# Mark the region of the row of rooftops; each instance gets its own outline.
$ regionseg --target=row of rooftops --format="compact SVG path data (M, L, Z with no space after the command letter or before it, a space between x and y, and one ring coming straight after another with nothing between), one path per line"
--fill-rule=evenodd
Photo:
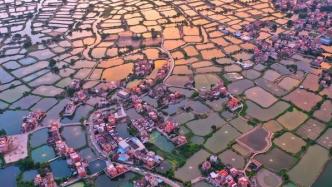
M199 90L199 95L201 98L211 100L211 101L214 100L225 97L228 98L226 104L227 108L232 112L234 112L243 106L239 99L229 93L227 89L224 85L222 81L220 81L215 85L211 85L210 89L204 87Z
M47 171L46 174L42 175L41 174L37 174L34 179L34 185L40 187L56 187L57 185L56 183L52 172Z
M134 183L134 187L156 187L163 182L162 180L152 175L148 174L146 175L140 179L138 180L136 180L132 183Z
M208 171L206 180L213 185L217 187L227 186L232 187L247 187L251 186L251 183L248 177L246 177L244 173L233 167L229 165L226 166L222 169L216 169L215 167L211 167L215 165L220 165L220 161L218 157L214 155L211 155L208 159L201 164L201 168L203 172L207 173Z
M58 155L66 157L69 164L76 169L77 173L80 177L84 177L88 174L86 170L87 164L74 149L68 146L61 138L59 131L60 126L59 122L51 122L51 124L49 128L49 135L52 140L53 141L49 142L53 146L56 151Z
M326 70L322 71L322 73L319 80L319 84L323 87L325 88L331 86L332 82L332 69L328 70Z
M129 171L128 167L126 165L120 164L114 164L109 161L107 163L107 168L106 166L105 173L112 179L113 179Z
M25 133L34 130L39 124L46 115L46 113L41 111L32 111L34 112L29 112L23 119L23 121L21 127L23 133Z

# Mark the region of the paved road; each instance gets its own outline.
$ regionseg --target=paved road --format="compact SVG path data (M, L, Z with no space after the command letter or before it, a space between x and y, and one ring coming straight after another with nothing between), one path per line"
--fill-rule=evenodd
M144 176L144 175L149 174L164 181L164 183L165 183L173 187L180 187L182 186L177 183L173 181L172 180L158 174L145 170L131 166L128 168L133 172L139 173L140 174Z

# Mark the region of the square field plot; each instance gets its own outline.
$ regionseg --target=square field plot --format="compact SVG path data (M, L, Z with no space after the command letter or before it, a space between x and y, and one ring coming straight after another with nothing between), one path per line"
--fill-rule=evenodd
M296 89L288 95L283 98L288 101L289 101L298 107L306 111L310 111L322 98L320 96L302 89Z
M332 102L330 100L327 100L321 105L320 109L314 112L314 117L317 117L315 118L322 120L320 121L329 122L332 118Z
M299 129L297 129L296 133L301 137L305 139L308 138L314 140L318 137L323 130L324 130L325 126L324 124L319 122L319 121L312 119L310 119L304 123Z
M266 108L271 106L271 105L277 101L277 98L276 98L271 94L263 89L259 87L255 87L248 89L245 93L246 97L251 100L258 104L262 107Z
M306 114L295 109L291 112L287 112L278 118L277 121L285 127L286 129L291 130L295 129L299 126L307 119L307 115Z
M199 166L210 154L204 150L200 150L187 160L185 165L178 169L175 173L176 178L182 181L189 181L200 176L201 176L200 169L199 171Z
M262 155L258 155L256 158L256 160L260 161L266 168L275 172L279 172L280 170L285 169L287 170L293 167L296 162L296 159L292 156L278 148L273 148L272 150L267 153Z
M218 128L223 126L226 122L221 118L219 116L217 113L209 113L207 118L203 119L196 120L188 122L187 125L192 131L195 135L204 136L205 136L212 132L212 128L210 128L214 125Z
M283 128L278 122L274 120L271 120L263 124L263 128L264 128L269 131L269 132L274 133L283 129Z
M278 146L287 152L295 154L299 152L300 151L302 146L306 145L306 142L300 138L289 132L286 132L286 133L279 137L274 140L273 142Z
M332 129L328 129L317 141L319 144L328 149L332 147Z
M311 186L317 178L323 169L323 168L325 164L329 158L327 150L318 145L314 145L314 146L309 147L305 154L296 166L291 169L288 173L290 180L294 182L299 186L305 186L303 187Z
M238 169L243 169L245 165L245 161L243 157L231 150L226 150L218 156L223 164L229 164Z
M203 146L214 153L217 153L227 148L228 143L237 138L240 134L236 129L229 125L226 125L224 126L216 132L214 133L212 137L211 136Z

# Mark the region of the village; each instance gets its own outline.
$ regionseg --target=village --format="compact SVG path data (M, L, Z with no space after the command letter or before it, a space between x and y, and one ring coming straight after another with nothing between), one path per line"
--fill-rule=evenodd
M213 1L199 0L150 1L142 0L111 0L89 1L67 0L33 0L29 1L5 0L0 6L0 129L0 181L7 187L49 186L73 186L183 187L260 187L331 186L332 182L328 176L331 171L332 145L332 0L217 0Z

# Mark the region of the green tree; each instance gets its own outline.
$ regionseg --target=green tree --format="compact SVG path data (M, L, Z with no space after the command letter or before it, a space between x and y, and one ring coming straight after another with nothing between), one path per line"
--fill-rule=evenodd
M283 179L285 183L289 182L289 177L286 170L284 169L282 169L279 173L279 174Z
M184 181L184 186L187 187L191 187L192 185L190 181L186 181L185 183Z
M211 128L214 133L217 129L216 125L212 125Z
M51 67L51 68L55 66L56 65L56 61L53 59L51 59L47 62L49 62L49 67Z
M18 163L18 167L19 165L20 170L24 171L34 169L35 167L35 165L33 161L33 160L29 157L23 160L19 160Z
M1 129L0 132L0 136L2 136L7 135L6 131L3 129Z
M291 28L293 25L293 21L292 20L288 20L287 25L288 28Z
M174 170L172 169L171 169L167 170L167 172L165 174L166 177L169 178L173 178L174 176Z

